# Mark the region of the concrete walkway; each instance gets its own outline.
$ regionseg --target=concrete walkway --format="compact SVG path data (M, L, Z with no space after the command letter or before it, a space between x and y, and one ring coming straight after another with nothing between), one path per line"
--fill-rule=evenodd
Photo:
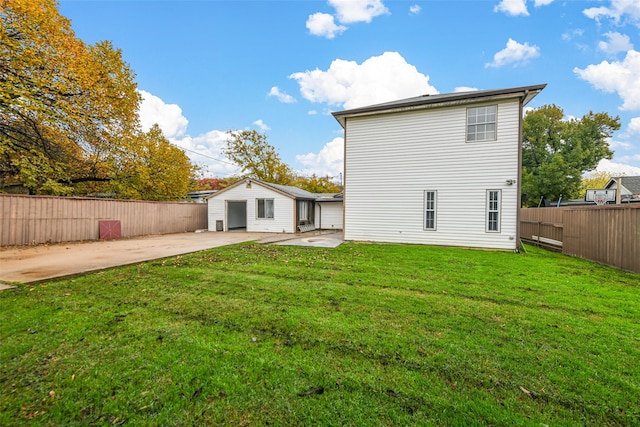
M211 248L249 241L258 241L265 244L277 244L324 247L335 247L342 243L342 234L333 232L317 232L301 234L250 233L244 232L208 232L171 234L104 241L76 242L14 248L0 248L0 291L11 288L10 283L32 283L125 265L195 252Z
M211 232L173 234L106 241L100 241L64 243L51 245L31 246L0 250L0 283L31 283L130 264L184 254L221 246L271 237L274 233L255 233L233 232L227 233ZM289 238L296 237L289 234Z

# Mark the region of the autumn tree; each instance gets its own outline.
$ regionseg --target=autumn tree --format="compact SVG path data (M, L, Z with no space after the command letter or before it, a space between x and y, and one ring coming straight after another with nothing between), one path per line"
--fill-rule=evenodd
M196 183L198 190L220 190L230 185L235 182L233 178L203 178L198 180Z
M169 140L164 136L158 125L154 125L148 132L141 134L127 142L126 150L119 159L116 178L111 183L111 188L118 198L164 201L169 200L181 200L185 199L192 183L195 179L198 169L191 162L183 150L171 144Z
M297 176L293 184L298 187L312 193L339 193L342 189L339 185L334 182L330 176L317 176L315 173L310 176Z
M153 200L176 200L184 198L197 172L182 150L170 144L157 126L145 133L141 130L138 115L140 100L134 73L123 59L122 52L107 41L87 45L74 35L69 20L60 15L56 0L0 0L0 183L21 183L36 194L79 195L100 193L115 194L120 197Z
M57 4L54 0L0 0L0 179L5 182L21 182L35 193L58 194L74 194L76 183L105 182L111 179L112 158L119 150L123 140L135 134L140 129L137 113L140 100L132 71L122 58L122 53L107 42L101 42L89 47L74 35L69 21L58 13Z
M564 111L555 105L546 105L528 113L523 120L522 183L523 205L536 206L542 196L549 200L556 200L561 196L566 199L579 197L582 176L584 172L595 169L600 159L611 159L613 154L607 141L620 126L620 117L612 117L605 113L589 113L578 119L564 120Z
M268 143L267 136L254 130L246 130L242 131L230 131L230 133L224 153L228 158L241 168L241 175L253 178L263 181L276 184L290 185L294 180L294 174L288 165L281 160L277 151L273 146Z
M613 173L605 171L597 171L590 174L583 176L581 182L580 197L585 197L587 190L592 189L603 189L610 180L614 175Z

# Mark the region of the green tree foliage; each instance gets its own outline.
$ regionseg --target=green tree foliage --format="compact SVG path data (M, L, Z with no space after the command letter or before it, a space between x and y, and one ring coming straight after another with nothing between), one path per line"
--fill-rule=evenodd
M523 120L523 141L522 162L523 170L522 183L523 205L536 206L542 196L549 200L557 200L561 195L565 199L580 197L582 174L595 168L601 159L611 159L613 155L607 140L620 126L620 117L612 117L605 113L588 113L580 119L563 120L564 114L562 109L554 105L546 105L528 113Z
M254 130L246 130L242 131L229 131L230 136L227 140L227 146L223 153L232 161L241 168L241 175L266 182L277 184L288 185L293 183L295 176L293 172L288 165L281 160L277 151L273 146L268 143L267 136Z
M36 194L81 195L119 190L117 195L155 200L162 196L173 200L181 194L184 181L193 178L194 168L186 166L184 153L160 137L158 128L146 133L141 132L138 115L140 100L134 73L123 59L121 51L105 40L88 46L75 36L69 20L60 15L56 0L0 0L0 184L20 183ZM165 169L153 172L149 169L159 165ZM151 160L150 155L167 157ZM145 176L150 180L144 183L138 182Z

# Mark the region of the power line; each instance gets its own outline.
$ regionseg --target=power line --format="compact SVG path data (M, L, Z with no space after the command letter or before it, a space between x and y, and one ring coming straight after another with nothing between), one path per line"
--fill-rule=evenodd
M227 164L233 166L237 166L236 164L207 155L199 152L182 147L181 147L176 144L173 144L177 147L185 151L193 153L210 159L219 162Z

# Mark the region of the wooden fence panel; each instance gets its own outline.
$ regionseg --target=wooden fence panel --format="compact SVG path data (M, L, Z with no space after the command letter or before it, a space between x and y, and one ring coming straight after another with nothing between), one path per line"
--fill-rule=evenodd
M122 237L188 232L207 228L207 203L172 203L100 199L52 197L46 196L0 195L0 246L34 244L71 241L94 240L99 238L99 220L117 220L121 221Z
M640 273L640 204L624 204L618 205L550 208L521 209L520 216L520 231L522 240L536 241L531 237L537 235L544 239L559 239L562 243L562 252L566 254L576 256L631 271ZM560 234L557 229L562 230Z

